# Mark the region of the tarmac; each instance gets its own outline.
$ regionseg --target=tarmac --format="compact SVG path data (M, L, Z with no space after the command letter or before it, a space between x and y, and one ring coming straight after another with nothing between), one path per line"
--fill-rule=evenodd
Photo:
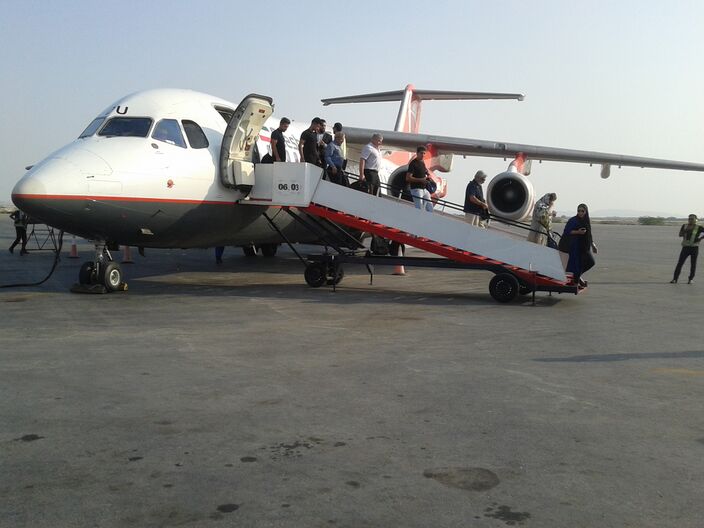
M92 258L92 246L79 240L80 259L68 259L71 236L67 236L56 272L40 286L0 289L0 527L8 527L430 527L701 527L704 495L704 357L702 322L704 283L686 284L687 264L679 284L669 284L679 250L678 227L595 225L598 264L586 277L590 286L582 295L541 295L502 305L488 295L489 272L412 268L405 277L393 276L388 268L377 268L372 286L365 269L349 267L338 289L307 287L301 264L288 249L275 258L245 258L237 248L226 248L223 265L216 266L212 250L148 250L123 267L130 290L106 295L70 294L81 263ZM40 281L50 271L53 256L33 242L26 257L6 251L15 235L10 220L0 216L0 284Z

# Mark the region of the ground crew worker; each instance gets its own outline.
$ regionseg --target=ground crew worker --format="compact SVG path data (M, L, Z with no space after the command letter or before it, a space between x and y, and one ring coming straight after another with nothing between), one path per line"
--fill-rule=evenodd
M29 254L26 249L27 241L27 236L26 229L28 221L27 215L18 209L11 214L9 218L13 219L16 232L16 238L9 248L10 253L13 253L16 246L21 240L21 246L20 255Z
M697 225L697 216L691 213L688 218L688 223L682 225L678 235L682 238L682 247L678 261L675 269L673 279L669 282L677 283L682 267L688 256L690 259L690 271L688 284L693 283L696 270L696 266L699 246L699 242L704 238L704 227Z

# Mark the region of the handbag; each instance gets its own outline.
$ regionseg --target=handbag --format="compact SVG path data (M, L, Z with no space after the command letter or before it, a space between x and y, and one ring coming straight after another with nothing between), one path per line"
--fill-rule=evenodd
M435 193L437 190L437 184L432 179L428 179L426 182L426 190L431 194Z
M557 250L558 248L558 244L555 240L552 232L547 234L547 239L546 244L549 248Z
M368 193L369 188L366 180L357 180L350 185L350 188L361 191L361 192Z

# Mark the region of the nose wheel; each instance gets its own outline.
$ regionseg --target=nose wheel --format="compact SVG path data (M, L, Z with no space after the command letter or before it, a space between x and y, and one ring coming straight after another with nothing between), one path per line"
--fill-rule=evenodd
M105 244L96 244L95 258L94 261L88 261L83 263L79 271L79 283L72 288L72 291L80 293L106 293L118 291L127 291L127 285L124 281L121 267L117 262L113 261L110 253Z

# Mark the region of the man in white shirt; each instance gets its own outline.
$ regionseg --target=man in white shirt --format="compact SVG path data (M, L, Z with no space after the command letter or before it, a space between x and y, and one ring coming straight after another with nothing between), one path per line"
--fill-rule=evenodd
M360 181L366 181L369 194L378 195L380 186L380 182L378 174L381 160L381 154L379 148L383 140L383 136L378 133L374 133L369 144L363 146L359 163L359 167Z

